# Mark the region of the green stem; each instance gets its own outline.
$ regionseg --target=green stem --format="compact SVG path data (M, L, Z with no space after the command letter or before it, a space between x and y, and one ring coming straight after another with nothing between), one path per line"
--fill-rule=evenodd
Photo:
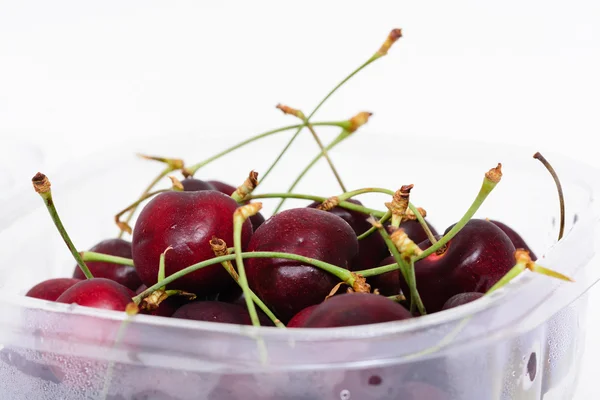
M308 128L319 147L321 151L323 156L326 160L338 183L342 191L347 192L347 190L342 180L340 175L334 165L329 155L327 150L324 146L319 137L316 133L312 125L308 121L306 118L305 122Z
M115 215L115 221L118 227L126 226L124 229L130 229L129 224L131 218L129 218L125 221L120 221L121 216L131 209L133 213L140 203L141 203L149 198L161 193L166 192L172 189L161 189L152 192L148 192L143 195L137 200L121 211ZM123 229L121 229L121 233L123 233Z
M526 269L526 265L523 263L517 263L498 281L484 294L488 295L504 286Z
M429 226L419 211L413 204L409 202L409 207L412 212L416 216L417 220L426 234L431 244L436 244L437 240L430 229Z
M482 186L476 198L461 219L453 226L451 230L442 237L439 241L428 248L419 256L417 257L416 261L425 258L439 250L444 246L468 223L497 184L486 177L483 182Z
M356 238L359 240L361 240L369 236L377 230L378 229L374 226L373 226L363 233ZM380 225L387 221L391 218L392 214L390 211L386 211L381 217L379 221Z
M344 201L357 196L361 194L370 193L382 193L392 195L394 194L394 192L388 189L380 188L360 188L362 189L357 189L352 191L348 191L338 196L337 196L339 201Z
M375 276L392 271L399 269L397 263L393 263L395 264L389 264L364 270L359 271L355 271L355 273L362 276L366 278L369 277Z
M296 124L268 131L254 136L236 144L205 160L197 163L186 169L192 176L201 168L231 152L253 142L278 133L293 129L300 129L306 125L303 124ZM344 122L318 122L311 124L314 126L331 126L344 127Z
M128 215L123 222L128 225L132 218L136 210L139 205L146 197L158 182L174 170L170 164L156 177L152 181L140 196L140 200L134 204L130 211ZM119 233L118 238L122 238L124 232L122 229Z
M350 271L332 264L311 258L289 253L277 252L246 252L240 254L242 259L255 258L276 258L289 259L314 266L332 274L348 284L352 288L354 284L354 278ZM230 254L223 256L215 257L211 259L191 265L181 270L166 277L162 282L155 284L133 298L136 304L156 290L163 286L167 285L180 278L192 272L215 264L219 264L225 261L229 261L236 260L238 254Z
M236 212L234 215L234 240L235 258L238 270L239 277L238 282L242 288L247 308L253 325L256 326L260 326L260 322L256 310L255 305L252 298L251 293L247 279L242 256L242 245L241 241L242 231L242 224L246 221L247 217L241 213Z
M109 255L100 253L86 251L79 253L84 261L98 261L111 263L121 265L125 265L134 266L133 260L127 258Z

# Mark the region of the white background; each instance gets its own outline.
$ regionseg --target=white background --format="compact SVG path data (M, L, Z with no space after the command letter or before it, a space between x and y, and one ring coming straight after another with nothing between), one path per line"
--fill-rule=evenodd
M175 141L178 134L219 135L248 134L294 122L273 108L279 101L308 111L333 85L375 51L392 27L403 27L404 36L386 58L371 66L328 102L315 119L344 119L363 109L376 113L361 134L389 132L530 145L542 151L558 151L600 167L595 139L600 131L600 1L535 1L509 0L493 2L474 1L381 1L377 2L329 1L273 2L257 1L186 2L124 1L0 1L0 148L16 140L37 144L44 154L45 163L12 164L12 170L27 178L42 164L47 170L100 149L122 147L151 136L169 135ZM593 357L587 357L579 399L600 398L600 390L594 384L599 369ZM590 341L588 354L599 355L600 347Z

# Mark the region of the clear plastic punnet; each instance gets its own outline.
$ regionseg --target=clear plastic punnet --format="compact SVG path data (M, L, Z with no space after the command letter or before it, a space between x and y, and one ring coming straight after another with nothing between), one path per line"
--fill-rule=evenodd
M427 316L397 322L332 329L294 329L260 328L139 315L128 317L122 313L42 301L22 296L31 286L47 278L71 276L75 265L35 191L25 188L0 201L0 287L0 391L2 399L245 399L309 400L440 399L497 400L572 398L584 349L588 289L600 278L597 200L600 184L597 171L574 160L552 154L544 154L560 175L565 195L567 223L564 238L557 243L559 204L553 180L540 163L531 157L536 149L438 139L412 139L405 135L378 135L359 132L331 154L349 189L368 187L396 188L412 182L411 202L427 209L429 221L440 231L460 219L477 194L485 172L502 161L504 177L475 216L501 220L517 230L537 254L539 264L572 277L576 282L563 282L526 271L504 289L467 305ZM61 171L51 174L54 202L76 246L83 251L102 239L117 236L114 214L133 201L163 166L135 158L134 151L183 158L190 164L206 158L230 144L229 140L204 135L152 140L129 146L126 151L112 149L84 160L71 162ZM204 180L216 179L241 184L250 170L265 170L288 138L284 135L239 150L200 169L196 176ZM302 137L256 192L285 191L296 174L318 151L308 136ZM340 192L325 162L319 162L293 192L332 196ZM382 208L385 196L368 194L359 199L368 206ZM272 211L277 200L263 200L265 215ZM303 206L307 203L296 199L285 206Z

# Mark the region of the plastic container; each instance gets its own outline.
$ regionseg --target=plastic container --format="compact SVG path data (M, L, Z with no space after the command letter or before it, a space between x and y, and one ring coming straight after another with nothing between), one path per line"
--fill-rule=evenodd
M575 389L584 342L587 297L585 293L600 277L598 261L598 209L595 199L600 189L597 171L572 160L546 153L563 180L567 209L566 237L556 244L558 203L553 181L528 149L438 140L411 140L410 149L424 149L393 154L378 151L391 141L409 143L401 137L364 135L358 135L332 154L349 187L381 186L393 188L413 182L412 202L428 209L429 219L440 231L460 218L478 191L484 172L501 160L505 176L476 216L502 220L517 229L540 257L539 263L573 277L576 283L566 283L527 273L495 295L449 311L405 321L357 327L316 330L282 330L171 319L138 315L121 330L122 339L116 346L113 340L125 317L119 313L45 302L21 296L30 286L46 278L71 275L74 264L33 189L19 193L1 203L0 214L4 222L0 232L1 275L0 326L0 392L5 399L102 399L129 399L362 399L541 399L570 399ZM131 153L111 152L74 164L62 173L51 177L55 203L75 243L82 249L116 233L112 216L135 198L161 166L135 159ZM248 147L199 171L198 178L219 178L233 183L242 182L249 169L265 170L282 142L282 137L273 144ZM209 156L223 139L188 138L184 149L166 140L141 144L136 150L183 157L192 162ZM282 166L261 187L262 192L285 189L293 176L315 152L312 142L301 142L286 157ZM295 191L335 195L339 190L322 162ZM368 206L381 207L382 197L368 196L361 198ZM269 359L260 358L264 350Z

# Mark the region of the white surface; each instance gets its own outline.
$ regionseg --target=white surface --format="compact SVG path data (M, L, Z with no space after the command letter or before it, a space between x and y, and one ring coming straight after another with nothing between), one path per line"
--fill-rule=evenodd
M357 134L382 131L414 135L443 136L530 145L544 151L557 150L600 167L595 139L600 129L600 51L600 3L593 1L461 1L395 2L307 1L291 3L275 2L169 2L135 1L123 2L38 1L0 2L0 145L14 137L39 144L45 151L47 169L91 152L148 136L169 135L176 141L178 133L219 133L226 143L228 134L252 133L294 122L273 108L280 101L308 112L333 85L374 52L392 27L402 27L405 35L386 56L355 79L326 105L314 120L344 119L363 109L376 112L371 122ZM595 379L600 345L591 340L578 399L600 398ZM600 322L592 312L600 306L598 293L592 305L591 338L599 337ZM22 165L19 178L31 177L39 165Z

